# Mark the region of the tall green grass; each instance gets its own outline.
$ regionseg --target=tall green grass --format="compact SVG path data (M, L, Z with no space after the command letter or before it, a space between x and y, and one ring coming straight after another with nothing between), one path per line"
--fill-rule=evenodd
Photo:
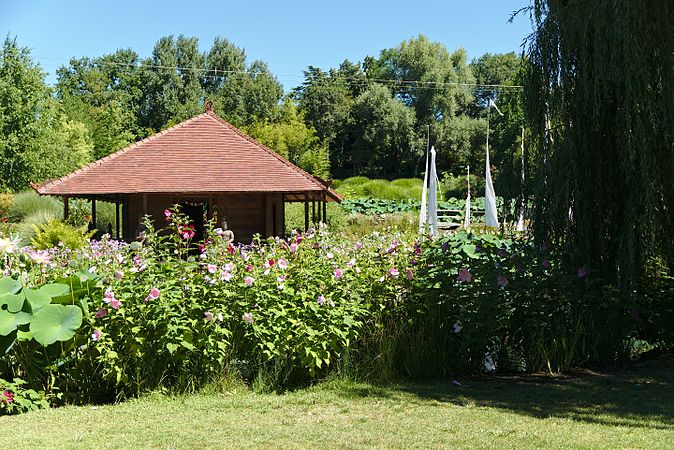
M391 181L380 179L370 179L366 177L359 176L348 178L335 184L337 191L341 194L348 198L370 197L391 200L402 200L417 199L421 197L423 181L415 178L399 179Z
M56 217L62 215L63 209L62 203L54 197L42 196L33 191L25 191L15 195L12 204L9 209L9 219L13 222L22 222L26 218L32 214L39 213Z

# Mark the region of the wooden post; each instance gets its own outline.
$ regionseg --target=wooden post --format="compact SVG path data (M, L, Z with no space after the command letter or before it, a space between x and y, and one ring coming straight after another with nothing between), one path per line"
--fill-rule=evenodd
M97 214L96 209L96 199L94 198L92 198L91 203L91 223L94 229L96 228L96 218Z
M68 196L64 196L64 221L66 221L68 219L69 215L69 198Z
M115 201L115 212L116 210L115 218L115 222L116 226L115 230L116 238L118 241L120 238L120 207L119 194L117 194Z
M309 226L309 202L308 193L305 192L304 196L305 214L305 231L308 230Z
M315 224L316 224L317 221L316 201L314 200L311 201L312 209L312 223Z
M322 193L322 221L323 223L327 223L327 197L326 192Z

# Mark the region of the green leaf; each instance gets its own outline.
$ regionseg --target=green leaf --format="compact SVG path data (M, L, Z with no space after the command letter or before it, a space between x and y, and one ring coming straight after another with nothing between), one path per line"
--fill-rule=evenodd
M40 310L51 302L51 298L38 290L30 289L24 289L23 292L30 305L33 312L34 313Z
M462 251L469 257L474 259L479 258L478 254L476 252L476 246L472 244L463 244L461 248Z
M30 324L30 329L36 341L44 346L47 346L58 341L66 341L74 337L82 322L82 312L79 307L72 305L52 305L48 304L35 313Z
M18 294L8 294L0 297L0 307L3 305L7 305L7 310L12 313L18 312L22 309L25 299L24 295Z
M70 289L68 285L62 284L57 284L51 283L53 284L46 284L42 286L37 291L51 298L63 296L69 293Z
M4 277L0 279L0 295L11 294L16 294L22 287L20 282L10 277Z
M166 347L171 355L175 353L178 347L178 345L174 343L168 343L167 342Z
M5 310L0 310L0 336L6 336L13 332L17 329L19 325L17 321L17 315L9 312Z

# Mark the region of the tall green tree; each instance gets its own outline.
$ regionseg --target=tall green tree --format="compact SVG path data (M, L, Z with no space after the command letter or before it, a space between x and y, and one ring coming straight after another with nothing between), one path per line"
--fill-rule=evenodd
M56 92L65 113L70 119L86 124L94 144L93 157L99 159L146 135L138 123L138 111L142 95L138 64L139 56L130 49L116 51L112 54L92 59L88 58L72 59L69 64L58 69L57 76Z
M326 180L330 175L330 163L327 146L318 137L314 129L306 125L297 107L291 99L287 98L279 108L276 122L257 122L243 129L254 138L305 170Z
M335 175L342 176L348 174L353 166L352 149L354 137L349 128L352 121L352 110L356 96L361 94L368 84L363 71L359 64L345 60L338 69L332 69L327 72L315 67L310 66L305 72L305 82L293 92L298 101L299 107L308 125L316 130L318 137L329 145L331 164Z
M140 68L140 79L143 86L143 96L139 110L139 124L143 127L157 131L180 122L203 111L202 103L204 95L204 91L202 87L202 79L204 72L204 57L199 51L197 38L180 35L176 40L171 36L162 37L155 45L151 57L144 60Z
M412 170L417 164L422 154L423 144L416 139L415 128L415 119L413 111L394 98L391 91L387 87L374 83L356 99L353 108L353 122L350 129L356 136L353 152L354 173L393 178L399 176L412 176Z
M470 86L464 85L476 83L467 60L467 55L464 49L459 49L451 54L442 43L431 42L424 34L403 42L398 47L382 50L378 59L371 58L366 61L366 71L369 78L391 80L390 86L395 95L407 105L413 108L419 125L431 124L443 118L455 116L465 112L473 98Z
M214 102L215 111L227 120L237 126L248 126L257 122L273 121L283 94L282 86L271 72L265 62L257 60L247 65L245 51L239 48L227 40L216 36L212 47L206 56L206 65L207 71L204 77L203 84L206 96Z
M639 0L571 2L556 0L534 0L531 11L536 29L529 43L528 52L530 67L526 79L526 112L537 146L535 157L537 172L535 229L541 238L564 244L570 261L578 265L587 265L592 274L618 286L624 293L632 293L638 287L650 257L660 257L672 269L674 262L674 92L674 7L669 0L654 0L646 5Z
M33 62L28 49L19 46L16 40L7 37L4 42L0 51L0 191L10 190L17 191L27 187L32 178L31 155L35 148L37 139L40 133L40 116L50 93L44 82L44 75L39 66Z

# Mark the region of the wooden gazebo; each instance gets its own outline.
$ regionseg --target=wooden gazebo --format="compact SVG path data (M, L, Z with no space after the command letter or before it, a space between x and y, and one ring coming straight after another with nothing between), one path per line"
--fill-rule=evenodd
M116 237L128 240L133 239L140 220L146 214L153 217L157 226L163 226L163 210L179 203L198 228L205 219L217 218L219 224L225 220L239 242L249 242L257 232L263 236L283 236L285 226L285 202L304 202L305 227L309 227L311 221L326 221L326 201L340 201L340 196L324 181L307 173L217 116L208 106L206 112L131 145L61 178L33 185L38 194L64 197L66 216L69 198L90 199L95 223L96 200L116 203Z

